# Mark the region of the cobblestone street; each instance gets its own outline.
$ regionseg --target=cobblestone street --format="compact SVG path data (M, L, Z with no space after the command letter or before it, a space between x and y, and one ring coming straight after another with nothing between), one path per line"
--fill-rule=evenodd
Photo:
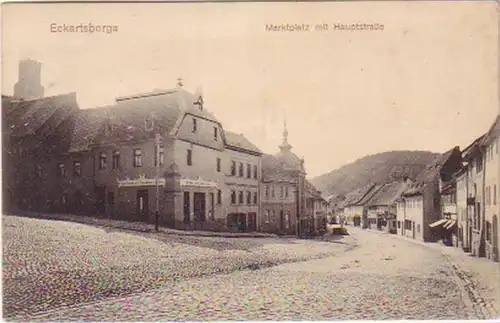
M137 320L298 320L373 319L485 319L495 317L494 313L483 311L487 304L478 304L470 295L456 271L437 249L378 233L351 228L352 233L346 244L288 239L222 239L196 238L156 237L116 232L111 234L91 227L60 222L4 217L4 280L5 310L13 319L118 321ZM92 235L91 241L77 243L78 233L82 237ZM27 230L37 224L42 236ZM258 270L256 269L286 262L295 262ZM100 259L98 263L84 262L85 257L89 259ZM12 234L23 234L15 239L5 239ZM57 240L60 253L53 253ZM302 262L295 261L312 258L323 258ZM14 246L25 249L16 249L17 256L13 257ZM183 259L171 259L181 254L185 254ZM61 236L63 228L68 236ZM109 247L99 249L98 244Z

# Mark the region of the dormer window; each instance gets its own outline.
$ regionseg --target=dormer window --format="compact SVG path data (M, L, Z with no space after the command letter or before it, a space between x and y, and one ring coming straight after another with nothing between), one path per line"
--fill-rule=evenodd
M150 131L154 129L154 119L151 117L146 117L145 122L145 129L146 131Z
M218 128L216 127L212 128L214 129L214 134L213 132L214 136L214 140L216 140L217 142L218 138Z
M196 133L197 129L197 120L198 119L194 118L192 120L192 132L195 133Z

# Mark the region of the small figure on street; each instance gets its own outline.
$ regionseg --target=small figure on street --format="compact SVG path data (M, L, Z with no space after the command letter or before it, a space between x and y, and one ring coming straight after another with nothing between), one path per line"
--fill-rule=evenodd
M156 211L155 214L155 228L156 232L159 232L159 220L160 216L158 211Z

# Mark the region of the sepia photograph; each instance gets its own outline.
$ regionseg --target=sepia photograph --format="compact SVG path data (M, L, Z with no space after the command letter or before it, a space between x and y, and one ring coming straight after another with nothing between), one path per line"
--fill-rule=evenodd
M7 322L66 321L182 321L500 320L500 154L499 19L497 1L200 2L122 3L2 3L1 115L2 119L2 317Z

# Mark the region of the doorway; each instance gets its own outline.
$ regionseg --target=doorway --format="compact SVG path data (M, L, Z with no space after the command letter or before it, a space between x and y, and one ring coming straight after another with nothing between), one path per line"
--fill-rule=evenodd
M241 213L239 214L238 215L238 232L246 232L247 226L246 215L245 213Z
M280 230L283 231L285 229L285 225L284 212L282 209L280 212Z
M137 193L136 197L137 203L137 209L136 213L140 220L147 220L149 215L149 203L148 190L138 190Z
M248 231L252 232L256 232L257 230L257 224L256 217L256 213L248 213Z
M205 193L195 192L194 195L194 211L195 221L200 222L204 222L206 219L206 200Z
M106 188L104 187L97 187L95 188L96 196L96 207L97 213L101 215L105 213L106 209L106 200L105 202L106 196Z

